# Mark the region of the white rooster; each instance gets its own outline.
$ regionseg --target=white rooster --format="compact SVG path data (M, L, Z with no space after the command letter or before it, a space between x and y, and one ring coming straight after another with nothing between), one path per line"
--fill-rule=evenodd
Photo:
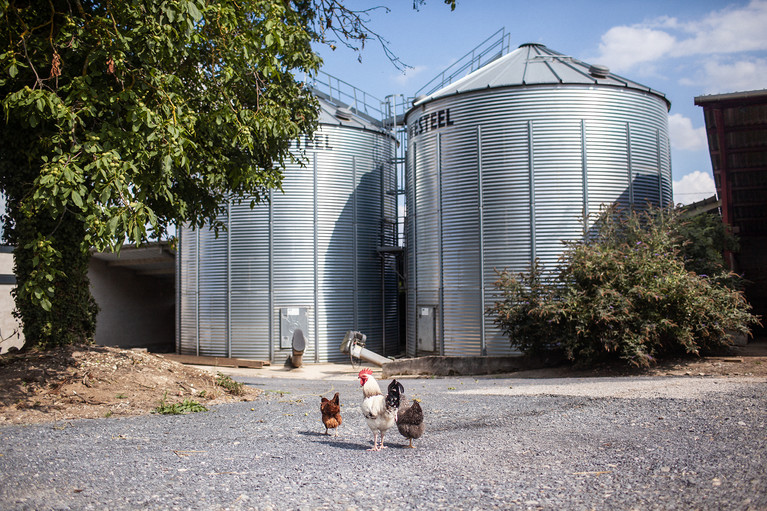
M370 450L378 451L384 448L384 434L395 425L399 400L400 389L395 386L393 395L384 396L377 382L373 376L370 368L360 370L358 376L363 393L363 400L361 406L361 410L369 427L374 434L374 445ZM377 441L380 433L380 447ZM390 385L390 394L392 394L392 389Z

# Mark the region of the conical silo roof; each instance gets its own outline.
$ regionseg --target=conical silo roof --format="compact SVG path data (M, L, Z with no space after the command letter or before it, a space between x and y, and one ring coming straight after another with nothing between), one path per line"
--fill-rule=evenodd
M491 88L558 85L590 85L609 86L637 90L660 96L670 107L670 103L663 93L610 72L606 66L592 65L550 49L540 43L525 43L517 49L427 96L416 98L415 105L446 96Z
M384 131L382 127L382 122L352 106L317 90L313 90L313 93L318 100L319 104L319 110L318 123L324 125L332 125L369 130L379 132Z

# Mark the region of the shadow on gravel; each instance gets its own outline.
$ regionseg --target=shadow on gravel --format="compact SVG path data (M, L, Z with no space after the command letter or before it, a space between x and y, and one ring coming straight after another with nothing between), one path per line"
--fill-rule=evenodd
M316 440L319 442L330 444L335 447L342 449L359 451L368 450L370 445L372 445L372 441L361 444L357 442L351 442L343 440L341 437L335 437L332 435L325 435L324 432L308 431L299 431L298 434L306 436L324 438L324 440ZM386 448L401 449L408 446L396 444L387 444Z
M299 431L298 433L305 436L326 437L330 437L334 436L332 434L328 435L327 436L324 432L312 431Z
M329 438L325 443L331 444L333 446L341 449L350 450L363 451L368 448L368 444L362 444L355 442L350 442L333 438Z

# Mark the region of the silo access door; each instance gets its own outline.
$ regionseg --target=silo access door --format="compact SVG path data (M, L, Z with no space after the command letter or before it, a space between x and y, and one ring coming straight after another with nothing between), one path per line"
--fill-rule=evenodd
M417 352L435 352L435 335L436 331L435 306L419 306L418 311L416 328L417 332Z
M292 346L292 339L294 331L300 328L305 335L309 332L307 313L307 308L303 307L289 307L287 308L280 308L280 349L290 349Z

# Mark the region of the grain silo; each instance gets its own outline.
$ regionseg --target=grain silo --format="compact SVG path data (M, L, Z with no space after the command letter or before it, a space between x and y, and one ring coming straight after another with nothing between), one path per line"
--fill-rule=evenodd
M450 355L498 355L510 353L509 342L482 312L492 303L496 268L523 272L535 257L551 268L563 250L561 239L576 239L583 233L582 215L597 213L602 203L642 206L648 202L665 206L673 203L668 124L669 103L662 93L610 73L604 66L591 65L536 44L525 44L457 81L416 100L406 115L408 142L406 166L407 222L407 352L410 356L431 353Z
M306 166L288 163L284 173L283 192L273 191L268 202L251 209L248 201L230 203L224 219L229 228L217 238L211 230L180 229L177 352L185 354L284 361L290 353L292 332L300 327L307 340L303 361L320 362L347 359L338 349L348 329L367 333L368 348L381 354L399 352L396 304L396 268L381 248L393 245L396 233L395 176L391 161L394 139L372 115L367 115L359 108L315 91L320 103L319 128L312 139L300 138L292 148L305 150Z

